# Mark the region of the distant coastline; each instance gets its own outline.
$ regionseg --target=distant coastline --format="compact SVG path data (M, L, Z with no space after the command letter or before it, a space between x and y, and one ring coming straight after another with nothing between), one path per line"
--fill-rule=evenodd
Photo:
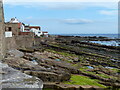
M119 46L119 44L116 40L117 39L119 39L120 37L120 35L118 34L50 34L52 35L56 35L69 36L76 36L89 37L95 37L93 36L98 37L105 37L109 39L113 39L116 41L90 41L93 43L97 43L102 45L113 46Z
M70 36L97 36L97 37L101 36L111 38L119 38L120 35L116 34L50 34L53 35L57 35Z

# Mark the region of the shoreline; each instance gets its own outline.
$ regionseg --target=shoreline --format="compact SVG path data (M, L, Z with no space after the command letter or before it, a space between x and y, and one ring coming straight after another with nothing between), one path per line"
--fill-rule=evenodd
M10 66L26 74L37 77L43 81L45 85L44 88L48 88L55 89L57 85L57 87L61 87L63 89L65 84L66 88L72 88L68 86L72 85L74 88L78 88L77 87L73 85L78 85L84 88L93 88L93 86L96 86L96 88L116 88L120 87L119 74L119 68L120 70L119 61L119 50L118 50L120 47L113 46L109 46L91 43L89 42L81 42L84 40L94 40L97 38L86 37L88 38L80 37L59 36L52 36L48 37L35 37L35 41L38 43L35 43L33 47L19 48L17 49L19 50L14 50L7 52L7 57L2 61L6 63ZM100 37L96 39L105 39L107 38L103 38ZM83 81L81 81L83 80L78 78L82 78L86 80ZM82 84L85 83L85 86ZM52 85L50 84L55 83ZM52 87L52 86L56 86L55 87Z

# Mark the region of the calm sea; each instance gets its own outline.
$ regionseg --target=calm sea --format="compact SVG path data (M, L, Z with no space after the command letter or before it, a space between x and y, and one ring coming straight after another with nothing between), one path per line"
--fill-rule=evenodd
M117 34L55 34L58 35L71 36L97 36L97 37L101 36L110 38L115 39L116 38L120 38L120 33L119 35ZM93 43L98 43L103 45L112 46L119 46L119 42L117 41L90 41Z
M71 36L97 36L97 37L101 36L111 38L118 38L120 36L117 34L55 34L58 35Z

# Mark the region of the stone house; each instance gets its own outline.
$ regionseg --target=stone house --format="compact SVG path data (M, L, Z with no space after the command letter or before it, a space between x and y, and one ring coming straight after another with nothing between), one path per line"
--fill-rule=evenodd
M19 19L13 18L12 17L10 21L5 23L5 37L7 37L18 36L21 29L22 29L21 25L23 24L17 20Z

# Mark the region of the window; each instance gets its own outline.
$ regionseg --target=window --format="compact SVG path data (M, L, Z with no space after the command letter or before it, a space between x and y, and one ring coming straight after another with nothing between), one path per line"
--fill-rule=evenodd
M12 31L12 28L10 27L8 27L8 31Z

